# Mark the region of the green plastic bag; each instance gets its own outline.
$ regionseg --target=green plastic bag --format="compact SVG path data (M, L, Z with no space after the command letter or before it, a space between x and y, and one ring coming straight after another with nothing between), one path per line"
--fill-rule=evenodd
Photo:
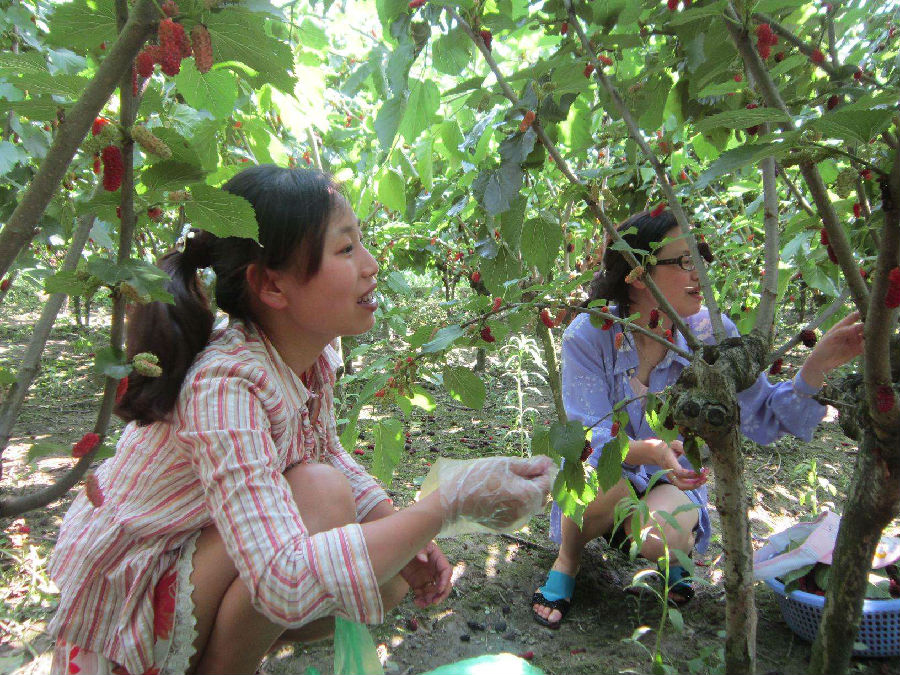
M334 647L335 651L334 664L334 675L383 675L383 669L380 662L375 645L368 630L364 624L354 622L335 616Z
M422 675L544 675L544 671L532 665L528 661L509 653L502 653L472 658L441 666Z

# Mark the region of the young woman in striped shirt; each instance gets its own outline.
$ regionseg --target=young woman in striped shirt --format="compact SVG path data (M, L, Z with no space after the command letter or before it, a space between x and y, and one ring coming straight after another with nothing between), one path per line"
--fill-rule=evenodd
M152 352L163 370L158 378L132 371L116 412L128 422L113 456L96 470L103 501L78 495L64 521L50 568L62 597L49 629L57 636L52 673L251 673L277 641L312 641L332 634L335 615L375 624L411 590L419 607L443 601L450 591L450 565L432 538L459 518L502 529L540 505L550 489L553 472L548 459L485 458L443 476L438 490L397 512L384 492L341 446L336 432L333 393L336 354L329 344L338 336L364 333L374 325L377 262L362 244L358 220L331 180L319 172L258 165L235 176L223 188L251 202L259 227L259 242L192 231L182 247L163 256L159 266L170 275L174 304L154 302L135 306L128 317L128 354ZM210 266L214 269L216 305L230 316L227 326L213 330L214 316L196 272Z

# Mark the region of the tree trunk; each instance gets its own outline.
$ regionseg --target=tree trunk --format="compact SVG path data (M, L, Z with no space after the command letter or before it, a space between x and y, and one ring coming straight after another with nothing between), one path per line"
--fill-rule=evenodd
M725 575L726 611L725 673L753 675L756 664L756 613L753 590L752 549L747 511L750 503L744 479L744 466L739 428L740 413L736 393L752 385L768 352L768 343L764 336L753 334L740 338L730 338L715 346L704 346L695 356L691 365L682 372L673 390L672 407L675 421L706 441L711 451L711 461L716 477L716 505L720 515L726 564Z
M813 648L809 670L810 675L842 674L847 672L861 615L868 575L875 550L883 530L898 514L900 497L900 433L895 433L892 438L879 440L868 427L864 432L857 463L837 538L831 569L831 575L819 632Z

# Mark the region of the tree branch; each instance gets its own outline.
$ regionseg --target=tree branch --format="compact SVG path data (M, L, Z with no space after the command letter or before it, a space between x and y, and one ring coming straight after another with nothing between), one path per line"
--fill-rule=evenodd
M780 249L780 239L778 215L779 201L776 180L776 169L774 157L768 157L760 163L763 181L764 203L764 229L765 233L764 250L764 264L765 274L760 302L753 330L764 336L767 343L771 345L774 333L774 325L778 286L778 265Z
M826 188L816 166L809 161L800 161L800 170L813 197L814 202L827 233L831 245L848 285L857 308L864 318L868 302L868 291L853 257L849 242L828 196ZM729 5L725 15L732 20L726 21L726 26L743 60L748 71L758 85L768 107L782 111L791 120L791 116L765 65L754 48L733 7ZM781 122L781 128L786 132L794 131L790 121Z
M481 52L494 75L504 95L514 106L520 107L519 100L506 81L495 60L482 39L456 11L453 7L447 6L447 11L473 41ZM685 322L677 313L650 277L646 274L643 279L651 293L657 301L661 310L672 319L674 324L684 336L692 349L699 347L699 343ZM573 173L553 142L546 133L539 120L535 119L531 127L535 132L559 169L572 184L584 187L581 182ZM622 238L612 222L589 194L585 194L584 199L588 206L614 242L619 242ZM641 264L630 250L626 249L621 252L633 269ZM683 228L687 236L693 239L688 228ZM698 254L694 260L702 260Z
M659 184L678 223L696 266L700 284L708 307L712 324L717 341L721 342L726 336L723 322L704 261L699 252L696 240L692 232L686 215L669 181L665 168L658 160L644 139L638 126L617 89L605 75L602 64L597 60L580 20L572 6L571 0L563 0L568 13L570 26L574 27L594 69L593 74L610 96L615 107L626 124L632 139L639 147L655 171ZM675 316L666 311L680 329L685 332ZM698 345L689 339L690 346L695 349ZM686 336L694 337L688 332ZM654 298L659 299L654 292Z
M808 214L814 217L818 217L819 216L787 174L783 166L776 163L777 174L780 176L790 192L802 209Z
M35 236L39 220L68 168L79 146L95 119L126 72L130 73L134 58L146 40L154 32L159 13L154 0L137 0L130 19L82 95L66 116L66 121L59 126L52 145L17 207L0 233L0 277L4 276L19 253Z
M815 330L837 312L846 302L849 296L849 290L845 287L839 295L815 318L806 324L801 331L797 331L790 340L772 353L769 363L785 356L790 349L800 342L800 333L804 330Z

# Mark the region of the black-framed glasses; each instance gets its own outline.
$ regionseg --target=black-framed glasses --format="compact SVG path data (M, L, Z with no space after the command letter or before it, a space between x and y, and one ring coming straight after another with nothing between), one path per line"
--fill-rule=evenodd
M653 264L657 266L662 265L672 265L677 264L683 270L689 272L694 271L696 267L690 254L684 254L678 257L658 260Z

